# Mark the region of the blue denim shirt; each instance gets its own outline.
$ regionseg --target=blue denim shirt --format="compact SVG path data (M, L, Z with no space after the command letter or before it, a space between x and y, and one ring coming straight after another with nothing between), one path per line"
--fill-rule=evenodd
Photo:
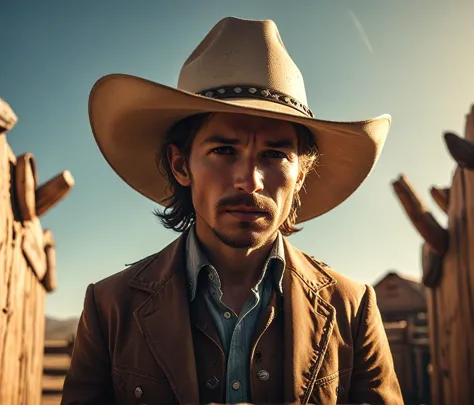
M201 249L193 226L190 230L187 240L187 254L186 261L190 301L194 300L196 294L203 294L209 312L215 323L227 361L226 379L225 383L226 391L226 403L234 403L251 402L250 387L250 357L253 335L261 314L265 309L269 301L274 287L282 295L282 281L285 264L284 250L282 237L279 233L272 250L262 270L262 274L257 283L251 290L252 294L238 315L224 304L221 299L223 294L221 288L221 282L217 271L208 261ZM205 271L210 282L198 284L198 277L201 271Z

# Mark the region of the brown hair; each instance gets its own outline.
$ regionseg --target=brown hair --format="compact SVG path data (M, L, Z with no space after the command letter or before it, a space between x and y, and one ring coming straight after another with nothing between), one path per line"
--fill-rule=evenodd
M192 142L197 133L204 123L211 117L212 113L207 113L188 117L175 124L168 133L164 142L157 152L156 159L158 168L164 177L168 180L168 184L170 197L163 201L167 206L161 212L155 209L154 214L166 228L179 232L187 230L195 221L195 216L190 187L183 187L175 178L168 159L168 150L170 145L176 145L183 153L187 165L188 165ZM308 174L317 165L318 151L311 132L306 127L294 123L297 132L300 169L304 174ZM288 236L301 230L295 226L298 211L301 204L299 193L295 193L293 203L288 217L280 227L280 231L283 235Z

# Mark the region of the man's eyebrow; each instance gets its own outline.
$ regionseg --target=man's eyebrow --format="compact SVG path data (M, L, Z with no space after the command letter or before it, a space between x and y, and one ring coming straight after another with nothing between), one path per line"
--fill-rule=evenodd
M213 135L206 138L202 141L200 145L203 146L207 144L217 143L218 144L235 145L241 142L238 138L230 138L218 135Z
M265 145L269 147L274 148L290 149L295 147L294 143L290 140L286 139L282 139L284 140L279 140L275 141L269 140L266 142L265 141Z
M207 144L214 144L235 145L241 143L241 139L237 138L232 138L226 137L219 135L211 135L203 140L200 145L203 146ZM265 142L265 146L272 148L291 149L295 147L294 142L288 139L283 139L281 140L268 140Z

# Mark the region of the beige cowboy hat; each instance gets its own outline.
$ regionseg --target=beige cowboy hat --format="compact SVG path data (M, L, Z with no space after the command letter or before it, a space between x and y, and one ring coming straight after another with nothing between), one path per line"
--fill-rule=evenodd
M93 134L102 153L109 164L122 179L141 194L162 205L168 196L167 182L156 166L156 153L173 124L191 115L208 112L240 113L284 120L304 125L313 133L321 156L317 171L308 175L300 195L302 203L297 223L303 222L327 212L346 200L360 185L372 170L379 156L389 130L391 117L386 115L358 122L335 122L316 119L308 106L302 74L287 52L274 22L270 20L257 21L234 18L224 18L216 24L187 59L180 72L177 89L130 75L110 74L98 80L91 91L89 102L89 115Z

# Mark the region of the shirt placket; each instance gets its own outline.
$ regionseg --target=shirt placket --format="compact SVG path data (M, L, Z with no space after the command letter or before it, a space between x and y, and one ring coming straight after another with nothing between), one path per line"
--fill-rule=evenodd
M243 308L241 314L236 323L231 337L228 355L226 394L227 402L232 403L247 402L249 394L249 384L247 372L248 368L248 362L250 353L248 353L250 346L248 340L252 337L247 334L253 330L255 308L258 306L260 298L259 291L252 288L253 296L248 299Z
M249 370L250 348L250 341L257 322L260 311L258 309L266 295L264 286L267 280L263 279L251 290L253 294L246 302L239 316L230 308L226 306L222 300L222 293L220 280L216 270L211 266L208 270L208 277L210 281L210 287L207 291L209 295L208 304L212 305L212 310L217 316L217 325L227 360L226 385L226 403L237 403L248 402L250 399Z

